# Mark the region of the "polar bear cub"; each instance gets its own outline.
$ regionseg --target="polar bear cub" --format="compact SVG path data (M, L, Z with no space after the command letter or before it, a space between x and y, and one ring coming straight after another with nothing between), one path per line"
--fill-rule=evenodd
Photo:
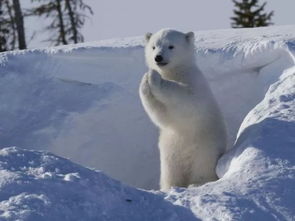
M191 184L201 185L209 181L217 180L215 169L218 158L225 152L226 146L226 132L223 118L207 82L203 75L196 65L194 42L194 34L190 32L186 34L173 30L165 29L153 34L150 33L146 34L146 45L145 50L146 62L149 70L143 77L140 86L140 97L145 110L154 124L160 129L159 144L161 167L160 186L162 190L167 190L171 187L176 186L185 187Z

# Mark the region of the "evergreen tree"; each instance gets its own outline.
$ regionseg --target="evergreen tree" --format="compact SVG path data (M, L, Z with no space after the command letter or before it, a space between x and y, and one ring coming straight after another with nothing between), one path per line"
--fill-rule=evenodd
M274 13L272 10L270 13L266 13L265 14L264 9L266 5L266 1L261 5L258 4L258 0L243 0L240 2L236 1L238 0L233 0L234 4L237 9L234 9L234 12L235 16L231 17L232 23L233 24L231 24L233 28L242 28L259 27L272 25L271 19Z
M24 24L23 15L21 7L20 2L19 0L12 0L13 3L14 17L15 26L17 31L18 41L19 49L25 49L27 48L26 43L25 31Z
M65 10L67 14L67 16L65 16L65 20L67 25L66 32L67 37L68 35L68 41L70 41L74 43L83 42L84 42L84 38L81 32L80 31L85 23L87 16L87 14L93 15L93 12L90 6L84 3L83 0L65 0Z
M3 3L5 2L0 1L0 52L7 51L7 35L9 31L8 31L5 18L4 15L4 10Z
M89 5L85 4L82 0L32 0L32 2L39 2L40 4L32 10L30 10L30 15L43 16L50 20L50 24L46 28L47 30L52 32L54 34L47 40L55 45L57 45L82 42L85 41L82 34L80 31L84 24L88 14L93 14L93 13Z
M17 46L17 30L15 22L15 16L14 14L12 2L9 0L0 0L0 51L4 51L13 50L18 47Z

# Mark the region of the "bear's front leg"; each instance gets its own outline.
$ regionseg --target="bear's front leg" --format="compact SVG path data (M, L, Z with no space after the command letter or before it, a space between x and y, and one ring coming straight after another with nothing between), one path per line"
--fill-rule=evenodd
M150 70L148 73L148 80L149 84L153 90L159 90L161 88L161 84L163 80L161 76L158 72L154 70Z
M160 127L164 126L167 120L166 108L163 103L156 99L151 90L151 88L148 79L149 76L147 72L143 77L140 86L139 92L141 100L145 110L153 122L159 127Z
M189 86L179 83L180 82L171 81L163 79L157 71L151 70L148 74L148 80L151 92L155 97L157 99L162 102L166 105L170 106L171 105L177 105L182 103L189 98L191 98L192 91L187 87Z
M140 95L143 97L150 97L151 95L150 87L148 81L148 75L146 72L143 77L140 84Z

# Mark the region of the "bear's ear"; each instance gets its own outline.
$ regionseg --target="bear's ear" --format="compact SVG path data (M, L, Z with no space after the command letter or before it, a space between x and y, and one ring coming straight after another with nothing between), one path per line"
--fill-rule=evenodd
M146 42L148 42L150 39L152 35L152 33L147 33L146 32L145 37Z
M192 42L194 41L194 33L193 32L189 32L185 34L186 40L191 43Z

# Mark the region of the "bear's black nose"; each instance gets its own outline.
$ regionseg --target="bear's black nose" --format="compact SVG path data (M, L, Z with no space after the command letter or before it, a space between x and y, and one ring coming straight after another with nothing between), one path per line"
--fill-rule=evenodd
M163 61L163 57L161 55L157 55L155 58L155 61L158 62L162 62Z

